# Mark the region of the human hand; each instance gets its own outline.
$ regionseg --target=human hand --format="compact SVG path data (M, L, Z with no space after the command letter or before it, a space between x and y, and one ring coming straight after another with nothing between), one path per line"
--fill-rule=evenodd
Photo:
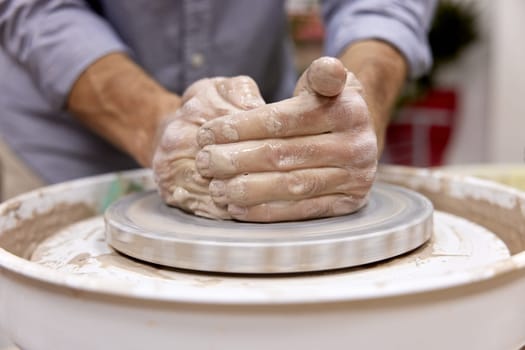
M217 205L226 209L233 218L244 221L265 222L295 220L342 215L354 212L366 204L367 195L375 177L377 162L377 141L368 108L363 98L361 86L352 73L346 71L341 62L334 58L324 57L313 62L298 82L294 97L289 99L208 121L199 129L197 140L202 149L195 158L198 171L203 177L212 178L209 188L209 193Z
M250 78L243 76L231 78L217 78L200 80L191 85L182 96L182 105L167 118L159 129L152 165L157 185L161 196L166 203L177 207L200 216L224 219L232 218L224 205L214 202L211 198L208 190L210 179L203 177L196 171L195 162L195 157L200 148L196 139L197 132L202 124L217 117L245 111L265 104L261 96L256 83Z

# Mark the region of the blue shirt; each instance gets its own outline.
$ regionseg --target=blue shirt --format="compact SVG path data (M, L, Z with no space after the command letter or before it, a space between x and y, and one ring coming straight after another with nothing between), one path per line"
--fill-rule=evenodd
M181 94L188 85L203 77L249 75L258 83L263 96L268 102L282 99L291 95L296 79L291 57L292 51L287 35L287 23L283 0L125 0L82 1L78 0L0 0L0 135L24 161L48 182L57 182L84 176L136 167L134 161L82 126L63 109L71 87L82 71L99 58L111 52L125 51L154 78L169 90ZM435 0L328 0L321 2L326 29L325 54L336 57L351 42L372 38L384 40L397 48L408 60L410 77L418 77L430 67L431 57L426 38Z

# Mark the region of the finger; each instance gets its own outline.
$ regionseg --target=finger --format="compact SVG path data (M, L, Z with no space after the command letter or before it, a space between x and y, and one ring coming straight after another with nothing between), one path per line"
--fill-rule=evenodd
M226 116L209 121L202 125L197 134L197 141L201 147L211 144L218 144L249 140L310 135L314 135L336 130L357 129L368 125L369 121L368 107L358 92L352 89L347 89L343 94L331 99L317 97L309 95L302 95L276 103L266 105L255 109Z
M342 194L358 196L364 196L368 191L374 179L375 169L368 169L352 171L340 168L320 168L285 172L258 173L238 176L232 179L211 181L209 187L210 194L215 202L221 205L232 204L243 207L251 206L272 201L296 201L331 194Z
M203 177L225 178L245 173L270 172L275 171L279 172L311 168L334 167L357 167L364 168L375 164L377 155L377 147L375 135L371 130L362 133L334 134L327 134L278 140L248 141L230 144L205 146L196 156L196 165L199 172Z
M234 205L228 205L228 213L234 218L241 221L262 222L291 221L345 215L356 211L366 204L368 197L358 197L346 195L330 195L298 201L280 201L267 203L249 207L241 207Z
M220 78L207 79L199 81L188 88L188 94L194 93L193 97L184 102L181 108L177 111L180 117L193 124L200 126L209 120L222 116L228 115L239 112L243 110L236 106L226 98L221 95L218 86L231 85L228 81L232 79L219 77Z
M167 124L164 128L158 142L158 149L163 152L157 156L157 158L164 159L191 158L195 156L199 149L195 136L198 130L198 126L190 123L185 120L178 118ZM171 157L167 157L168 153Z
M218 117L235 113L253 108L264 104L264 101L260 95L258 88L255 82L249 78L244 76L232 78L217 77L210 79L202 79L189 86L184 93L182 99L183 105L177 112L177 116L191 123L199 126L207 121Z
M197 81L193 83L188 87L186 89L181 97L181 101L183 105L185 103L194 97L200 92L206 89L211 85L213 84L213 83L212 79L208 78L204 78ZM222 80L225 78L221 77L217 77L213 79L216 80Z
M231 216L225 208L221 207L214 203L210 196L206 194L200 194L192 193L178 186L171 196L166 202L169 205L174 206L190 213L200 216L216 219L231 219Z
M297 95L303 92L314 93L327 97L332 97L341 93L345 86L347 79L347 72L341 61L336 58L330 57L321 57L311 63L307 70L303 73L298 82L293 95Z
M163 197L168 197L179 187L193 193L203 194L207 194L210 180L201 176L195 167L195 163L193 159L180 159L176 161L166 162L154 162L154 170L155 180Z
M251 78L247 76L239 76L228 79L216 80L216 87L221 97L238 108L247 110L262 106L265 102L261 95L258 87L255 81Z
M209 193L209 180L201 177L195 168L193 159L181 159L174 162L165 162L157 166L154 173L159 192L165 203L195 214L201 216L213 218L227 219L231 218L226 209L225 205L219 205L213 201Z

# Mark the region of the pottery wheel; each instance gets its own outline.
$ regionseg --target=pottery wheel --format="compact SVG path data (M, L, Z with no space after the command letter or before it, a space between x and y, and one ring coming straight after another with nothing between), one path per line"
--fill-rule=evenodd
M325 270L342 268L365 264L393 257L417 248L431 237L433 208L430 201L418 193L396 186L377 183L372 188L368 204L356 213L338 217L291 222L262 224L212 220L195 216L165 205L155 191L135 193L121 199L107 209L105 215L107 242L117 250L129 256L152 263L185 269L233 273L287 273Z

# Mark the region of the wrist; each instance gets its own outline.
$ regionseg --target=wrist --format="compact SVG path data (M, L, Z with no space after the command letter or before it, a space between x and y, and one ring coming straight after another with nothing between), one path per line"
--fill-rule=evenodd
M139 163L146 167L151 167L154 154L157 148L158 144L167 125L171 121L174 116L176 111L182 106L182 100L179 96L166 91L166 93L160 94L156 103L157 110L153 116L154 120L154 127L150 136L144 139L148 141L138 152L142 152L141 161L139 159Z
M180 103L178 96L171 94L151 78L137 65L122 53L112 53L101 58L89 66L76 81L68 98L68 109L73 115L90 129L133 157L143 166L150 166L154 138L159 124L161 123L169 108L177 108Z
M351 45L345 50L341 58L347 69L353 72L363 87L363 96L368 106L374 128L376 133L379 153L379 157L382 152L386 130L389 122L393 107L406 79L408 67L406 61L399 51L383 41L373 40L365 40Z

